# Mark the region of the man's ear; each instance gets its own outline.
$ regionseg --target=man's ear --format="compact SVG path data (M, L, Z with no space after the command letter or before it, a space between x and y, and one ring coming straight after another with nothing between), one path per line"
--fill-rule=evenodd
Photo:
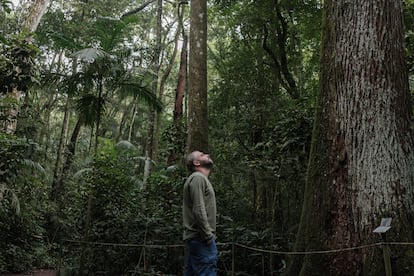
M193 163L194 166L200 166L201 165L199 161L198 160L194 160Z

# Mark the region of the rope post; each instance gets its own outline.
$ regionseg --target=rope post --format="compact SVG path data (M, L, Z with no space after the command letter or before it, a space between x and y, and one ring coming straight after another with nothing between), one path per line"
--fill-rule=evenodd
M265 260L263 252L261 255L262 259L262 276L265 276Z
M390 250L389 246L386 242L385 232L382 236L384 243L382 246L383 252L384 263L385 271L385 275L388 276L392 276L392 270L390 258Z
M231 275L234 276L235 276L235 245L233 240L232 245L232 271Z
M382 241L383 256L384 260L385 275L388 276L392 276L392 270L390 258L390 249L386 241L386 233L391 227L392 218L390 217L388 218L383 218L382 217L381 222L379 227L375 228L373 232L376 233L380 234Z
M62 263L62 254L63 256L62 242L63 241L59 240L59 258L57 270L57 275L61 275Z

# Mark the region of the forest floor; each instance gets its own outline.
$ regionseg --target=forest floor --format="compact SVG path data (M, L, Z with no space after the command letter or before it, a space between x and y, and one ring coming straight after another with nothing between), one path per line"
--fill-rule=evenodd
M48 269L38 269L32 271L19 274L0 274L0 276L55 276L57 275L57 271L56 270Z

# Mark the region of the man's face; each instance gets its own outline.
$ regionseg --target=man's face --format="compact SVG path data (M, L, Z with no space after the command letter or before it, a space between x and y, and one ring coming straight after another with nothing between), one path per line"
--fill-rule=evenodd
M208 176L213 166L213 162L209 154L208 154L201 152L200 153L200 154L197 159L197 160L194 161L194 164L196 168L196 170L202 173L207 176Z
M212 159L211 159L210 155L202 152L200 152L200 156L199 156L198 160L201 164L201 166L206 165L211 168L211 167L213 163Z

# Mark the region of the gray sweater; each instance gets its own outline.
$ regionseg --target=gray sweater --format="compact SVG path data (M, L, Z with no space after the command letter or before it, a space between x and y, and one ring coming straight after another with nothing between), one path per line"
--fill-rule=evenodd
M184 184L183 193L183 224L184 228L183 239L186 240L194 238L199 238L203 240L207 240L213 238L216 230L216 202L214 189L208 178L199 172L193 172Z

